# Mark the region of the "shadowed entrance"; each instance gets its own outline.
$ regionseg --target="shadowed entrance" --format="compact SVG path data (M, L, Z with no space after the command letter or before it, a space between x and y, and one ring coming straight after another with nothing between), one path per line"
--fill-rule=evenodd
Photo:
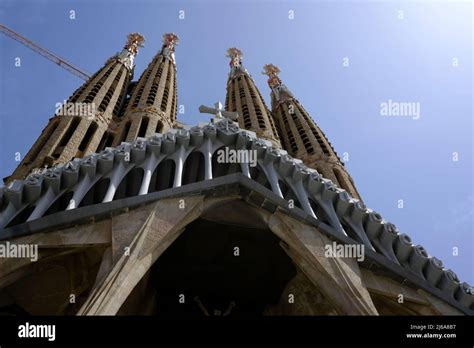
M267 306L277 304L286 285L296 274L296 270L291 260L280 246L278 239L270 230L245 227L199 219L189 225L183 233L163 254L155 263L147 276L142 281L148 284L139 284L121 310L121 314L132 314L143 305L131 309L129 302L138 303L136 296L153 296L153 309L150 314L167 317L231 316L236 317L261 315ZM143 286L147 287L146 291L140 290Z

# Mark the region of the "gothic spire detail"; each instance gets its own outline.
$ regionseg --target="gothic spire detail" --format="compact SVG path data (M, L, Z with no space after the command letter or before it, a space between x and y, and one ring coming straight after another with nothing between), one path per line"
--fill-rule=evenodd
M269 86L273 90L273 95L277 103L280 103L294 97L290 90L284 85L279 77L279 73L282 71L278 67L272 64L264 65L262 74L269 76L267 81Z
M327 179L332 180L335 184L349 192L355 198L360 199L360 196L354 183L352 178L345 168L343 163L340 159L333 147L325 135L301 104L286 86L279 77L280 69L276 66L272 64L265 64L262 73L268 75L268 84L271 89L272 116L279 131L281 142L283 147L290 155L300 159L308 166L315 169Z
M163 42L162 55L168 58L173 61L173 64L175 62L174 51L175 53L175 48L179 43L179 38L177 34L173 33L167 33L163 35Z
M271 88L275 88L281 85L282 84L281 80L278 75L281 71L278 67L272 64L267 64L265 65L264 65L262 74L264 74L268 76L268 81L267 81L270 87Z
M225 105L226 111L233 112L237 112L239 116L238 120L240 127L254 132L260 137L269 140L277 147L281 146L278 133L270 113L260 92L248 71L243 67L242 62L243 53L240 49L233 47L227 50L226 55L230 60L230 72L228 77L227 86L226 101Z
M143 43L145 39L141 34L137 33L131 33L127 36L127 40L122 51L117 55L117 59L123 64L130 70L134 67L134 59L138 52L139 48L144 46Z
M243 54L241 50L235 47L234 47L227 49L226 57L230 58L230 62L229 63L231 70L229 74L229 78L233 78L234 77L239 73L246 73L248 76L248 71L244 68L242 64L242 60Z
M232 67L237 67L241 66L242 62L243 53L242 52L240 49L233 47L234 48L229 48L227 51L226 57L227 57L231 58L230 65Z
M135 56L138 52L139 48L144 46L143 43L145 39L141 34L137 33L130 33L127 37L127 41L123 49L126 49Z

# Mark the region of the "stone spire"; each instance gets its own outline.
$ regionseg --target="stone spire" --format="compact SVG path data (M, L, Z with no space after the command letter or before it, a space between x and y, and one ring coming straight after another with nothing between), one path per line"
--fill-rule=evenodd
M239 127L249 130L254 131L258 137L271 141L274 146L281 147L278 134L268 109L261 94L251 76L242 64L242 52L237 48L231 48L227 50L227 55L230 59L230 70L227 83L227 90L225 107L227 111L239 113Z
M276 66L272 64L266 64L263 69L263 73L268 76L268 84L271 89L271 94L272 114L280 134L283 148L292 156L300 159L309 167L315 169L326 178L332 180L335 184L344 189L355 198L359 199L361 198L356 188L353 180L345 168L344 164L340 159L331 144L322 131L316 124L302 105L294 96L290 90L283 83L279 77L280 69Z
M134 59L138 52L138 48L143 47L144 38L141 34L137 33L132 33L127 36L127 41L125 45L123 50L116 57L130 70L132 70L134 66Z
M22 179L34 169L39 169L68 161L75 157L82 157L98 150L101 141L112 119L117 116L126 93L127 87L133 75L133 61L144 40L143 36L137 33L133 33L128 35L124 49L106 61L105 65L100 69L62 104L58 103L55 114L19 165L10 177L4 179L7 183L14 179Z
M131 92L124 108L124 115L110 126L109 132L113 135L114 139L113 144L117 145L124 141L132 141L139 137L143 137L150 136L155 133L165 131L173 126L176 120L177 104L176 69L174 52L179 40L178 36L173 33L168 33L163 35L163 44L161 49L142 74Z

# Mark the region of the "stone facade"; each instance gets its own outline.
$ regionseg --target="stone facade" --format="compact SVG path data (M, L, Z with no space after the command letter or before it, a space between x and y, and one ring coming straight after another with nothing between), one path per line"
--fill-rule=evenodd
M76 157L81 157L100 150L105 141L106 131L113 117L117 115L122 104L128 85L132 78L133 60L143 40L141 35L135 33L129 35L126 45L122 51L108 60L104 66L100 69L68 98L65 108L56 113L51 119L39 137L11 176L4 180L8 185L12 180L23 178L33 170L52 166L59 163L64 163Z
M164 42L161 51L156 55L140 77L131 94L124 109L124 115L113 123L108 131L116 134L113 146L119 145L122 141L132 141L139 137L145 137L168 130L176 123L177 103L176 68L174 53L175 48L178 43L178 37L174 34L170 33L164 35Z
M231 58L230 66L231 68L227 82L227 89L225 107L227 111L239 113L238 123L241 128L254 131L258 137L271 141L274 146L281 147L279 136L274 124L273 120L262 96L251 76L242 64L242 52L236 48L230 48L227 56Z
M9 179L10 185L0 188L0 243L38 246L37 262L22 258L0 258L0 315L149 315L187 317L205 316L304 315L445 315L474 314L474 290L468 283L461 283L454 272L444 268L442 263L362 202L353 182L330 143L298 101L280 80L276 66L265 66L272 92L272 114L267 108L253 80L241 63L241 51L230 48L231 66L227 87L226 110L239 113L239 127L226 117L215 117L211 123L189 127L176 121L176 70L174 51L178 38L173 34L165 34L163 47L136 83L130 83L134 57L143 40L139 34L131 34L124 51L115 56L70 98L71 102L97 103L100 111L91 119L69 116L54 116L25 159ZM252 150L257 154L256 167L247 162L230 164L217 161L218 150L225 149ZM364 261L351 256L331 257L324 252L332 244L364 247ZM52 167L41 173L29 173L45 164Z
M292 156L300 159L308 166L316 170L322 175L348 192L355 198L361 199L353 180L331 144L323 132L317 125L299 101L294 96L288 88L283 84L278 76L280 70L272 64L264 65L264 73L269 76L268 82L271 89L271 97L272 113L283 147Z
M295 216L283 208L274 208L250 187L243 191L229 187L220 189L216 184L212 189L198 188L177 197L152 198L127 208L110 206L106 214L94 215L98 208L91 207L78 221L74 211L67 212L73 219L58 221L52 230L40 232L34 226L32 234L8 239L13 243L24 245L37 244L39 249L38 259L35 263L25 259L0 259L0 314L58 315L155 315L164 317L173 316L173 306L184 317L219 315L241 316L247 313L270 315L462 315L463 311L409 282L405 282L372 265L371 269L351 258L326 258L324 250L334 237L326 233L322 227L317 227L306 218ZM196 301L213 293L213 289L200 286L195 278L178 275L183 283L168 282L166 289L157 286L152 279L161 273L169 274L172 270L154 269L174 252L176 258L192 263L209 262L206 270L218 278L228 273L233 264L250 262L252 266L241 274L232 274L239 283L240 291L259 292L264 296L259 299L247 298L229 288L218 295L230 299L223 308L228 312L214 309L215 303ZM220 254L231 253L235 246L239 246L242 259L234 259L219 271L214 271L215 264L203 248L195 248L198 258L189 256L183 248L190 242L183 237L199 233L205 245L213 245ZM275 258L269 245L271 238L265 240L265 247L246 260L253 243L259 243L265 234L277 236L283 254ZM243 238L236 234L230 244L217 237L225 233L229 226L239 226L240 231L250 227L252 233ZM265 285L282 277L289 267L294 269L282 290L277 292ZM216 221L218 232L211 238L210 230L197 230L191 226L200 221ZM253 269L260 268L270 257L273 275L269 278L267 273L254 273ZM263 307L253 310L245 306L255 302ZM266 282L248 280L249 273L260 280L266 277ZM165 304L159 301L160 297L171 296ZM227 218L228 212L236 210L240 213ZM172 250L172 246L180 244L180 248ZM398 300L403 294L403 303Z

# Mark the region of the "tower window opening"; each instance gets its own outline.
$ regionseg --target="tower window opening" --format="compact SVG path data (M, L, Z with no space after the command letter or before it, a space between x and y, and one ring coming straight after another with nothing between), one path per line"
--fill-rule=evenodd
M125 141L129 132L131 126L131 122L129 121L125 124L121 139L121 141Z
M72 121L71 121L67 130L64 134L58 146L63 146L67 145L68 142L77 128L80 122L81 117L74 117Z
M90 124L78 148L79 151L81 152L85 151L87 147L91 141L98 127L97 123L94 122Z
M149 119L148 117L143 117L141 121L139 130L138 135L138 137L144 137L146 136L146 132L148 127Z
M345 178L343 173L340 169L336 168L334 168L334 174L337 180L340 187L350 193L351 192L351 188L349 183Z
M173 87L174 85L173 94L171 112L171 120L173 120L173 122L176 118L177 108L177 102L176 83L176 74L173 74Z
M40 141L36 144L31 152L27 155L27 160L24 162L26 163L24 164L33 162L46 143L52 135L57 128L60 122L56 120L46 131L41 137Z
M115 79L114 80L110 86L106 94L99 107L99 110L103 112L106 110L116 90L117 85L123 74L123 70L120 70L116 75Z
M163 129L163 123L160 121L158 121L157 124L155 131L155 133L161 133Z
M113 133L106 131L108 132L104 132L104 133L98 147L97 146L97 151L101 151L106 148L111 146L113 142L114 138L114 137Z

